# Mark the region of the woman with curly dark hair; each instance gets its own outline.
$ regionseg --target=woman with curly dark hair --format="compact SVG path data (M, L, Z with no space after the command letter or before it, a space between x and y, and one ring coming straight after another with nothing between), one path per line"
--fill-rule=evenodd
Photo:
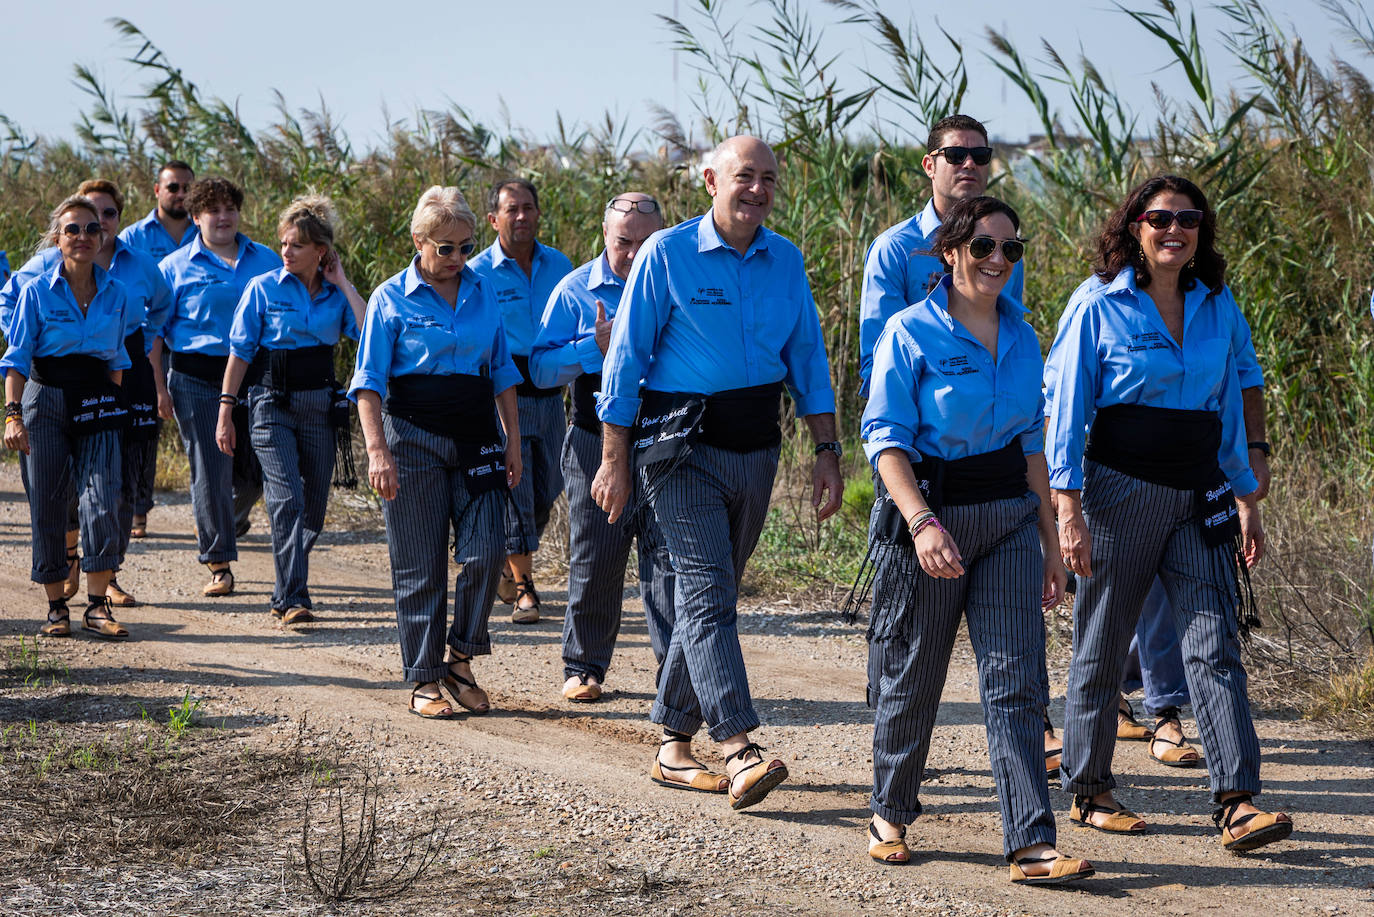
M1041 692L1045 636L1042 608L1057 604L1065 586L1043 452L1042 360L1037 339L1018 300L1002 292L1024 250L1016 211L998 199L982 196L957 202L949 209L931 245L947 273L926 299L890 317L874 348L869 402L862 418L865 450L885 485L873 551L887 593L876 598L869 633L871 682L876 699L869 855L880 863L909 863L906 830L921 812L919 789L953 641L965 617L979 670L989 752L1002 815L1005 853L1014 883L1056 884L1093 875L1091 863L1060 854L1043 765Z
M1138 186L1109 218L1100 238L1097 271L1071 297L1046 365L1050 383L1047 451L1063 562L1079 577L1064 734L1063 787L1074 795L1070 820L1110 832L1143 833L1146 823L1114 800L1111 770L1117 701L1125 653L1148 590L1158 575L1168 594L1182 648L1185 671L1208 763L1215 820L1226 850L1246 850L1286 838L1293 828L1289 816L1258 811L1251 798L1260 792L1258 740L1253 726L1238 636L1249 621L1243 611L1239 578L1264 555L1264 534L1256 497L1258 483L1248 461L1237 359L1243 317L1224 281L1226 262L1216 248L1216 218L1200 188L1186 179L1160 175Z

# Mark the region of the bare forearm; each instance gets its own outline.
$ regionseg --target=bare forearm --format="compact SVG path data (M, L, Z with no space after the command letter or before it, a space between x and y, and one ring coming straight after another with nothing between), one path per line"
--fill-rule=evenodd
M16 369L8 369L5 381L6 403L22 401L26 378Z
M166 377L163 366L165 346L163 337L159 336L154 338L148 357L152 367L155 386L159 393L166 392Z
M503 427L507 441L518 441L521 435L519 427L516 387L511 386L495 396L498 415Z
M1259 386L1250 387L1241 391L1247 442L1268 441L1264 393L1263 388Z
M362 390L357 393L357 405L360 427L363 433L366 447L369 451L386 446L382 425L380 396L376 391Z
M628 461L630 442L630 428L609 423L603 423L602 428L603 447L602 452L602 463L614 464Z
M1054 508L1050 499L1049 479L1046 459L1043 453L1027 456L1027 481L1030 488L1039 498L1040 504L1038 512L1040 533L1047 543L1056 544L1058 539Z
M222 382L222 393L236 394L245 376L249 364L240 357L230 355L227 361L225 372Z
M804 419L807 424L815 442L819 443L836 441L836 419L834 413L805 415Z
M877 470L891 498L897 506L904 519L910 520L916 515L928 510L929 506L919 488L909 457L899 449L888 449L879 454L877 465Z

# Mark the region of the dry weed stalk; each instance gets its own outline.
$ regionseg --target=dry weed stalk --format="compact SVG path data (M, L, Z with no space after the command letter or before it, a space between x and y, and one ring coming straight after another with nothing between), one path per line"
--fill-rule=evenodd
M380 794L375 765L363 768L361 792L354 812L349 811L344 780L337 781L326 808L326 822L333 822L337 846L312 836L312 779L305 785L300 848L302 869L314 893L326 903L377 901L399 896L418 881L439 856L448 838L450 824L441 824L437 812L428 830L417 831L404 838L402 850L389 854L385 849L390 832L379 829L376 812Z

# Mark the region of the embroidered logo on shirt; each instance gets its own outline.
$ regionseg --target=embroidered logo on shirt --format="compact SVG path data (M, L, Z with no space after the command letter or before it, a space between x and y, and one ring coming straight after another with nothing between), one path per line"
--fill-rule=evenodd
M508 288L506 289L500 289L496 291L496 297L499 303L503 305L512 302L517 301L524 298L521 292L518 288Z
M278 314L293 313L298 311L297 306L290 301L272 300L267 303L265 312Z
M1127 352L1133 352L1161 349L1168 349L1168 345L1157 331L1150 331L1131 334L1130 339L1131 343L1127 345Z
M950 357L942 358L937 361L937 371L946 376L959 376L978 372L977 368L971 364L969 358L964 354Z
M410 317L405 319L406 328L417 329L443 327L443 323L434 318L424 317Z
M695 296L689 298L688 305L704 305L727 306L732 304L726 296L723 288L705 287L697 287Z

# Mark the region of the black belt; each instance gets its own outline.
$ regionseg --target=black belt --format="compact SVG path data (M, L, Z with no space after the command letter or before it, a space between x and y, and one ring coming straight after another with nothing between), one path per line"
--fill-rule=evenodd
M65 389L74 388L92 388L109 381L109 368L106 360L86 354L70 354L72 355L33 357L30 378L34 381L44 385Z
M596 391L601 387L601 373L587 373L577 377L572 386L572 409L571 420L572 424L596 435L600 435L602 431L601 426L596 410Z
M193 377L218 387L222 386L229 355L217 356L193 352L171 352L169 356L171 369L179 373ZM249 365L237 395L242 398L248 387L259 383L266 364L256 360Z
M634 428L634 441L642 463L652 463L675 456L684 448L697 442L734 452L744 453L777 446L781 440L779 422L782 382L723 391L710 395L660 391L645 389L641 391L641 409Z
M1221 444L1222 426L1217 412L1169 409L1136 404L1122 404L1100 408L1093 423L1085 452L1086 457L1128 475L1159 485L1188 490L1210 485L1218 468L1218 452Z
M931 510L938 513L946 506L973 504L1022 497L1028 490L1026 459L1017 435L1001 449L951 460L928 457L911 465L921 492ZM883 495L875 530L875 540L888 544L907 544L911 537L901 511L889 496Z
M521 375L521 380L516 386L517 395L526 397L543 398L562 396L562 387L548 388L542 388L534 384L529 369L529 356L512 355L512 360Z
M276 392L302 391L336 387L334 368L334 348L330 345L318 345L309 347L269 349L261 347L252 364L263 368L260 384Z

